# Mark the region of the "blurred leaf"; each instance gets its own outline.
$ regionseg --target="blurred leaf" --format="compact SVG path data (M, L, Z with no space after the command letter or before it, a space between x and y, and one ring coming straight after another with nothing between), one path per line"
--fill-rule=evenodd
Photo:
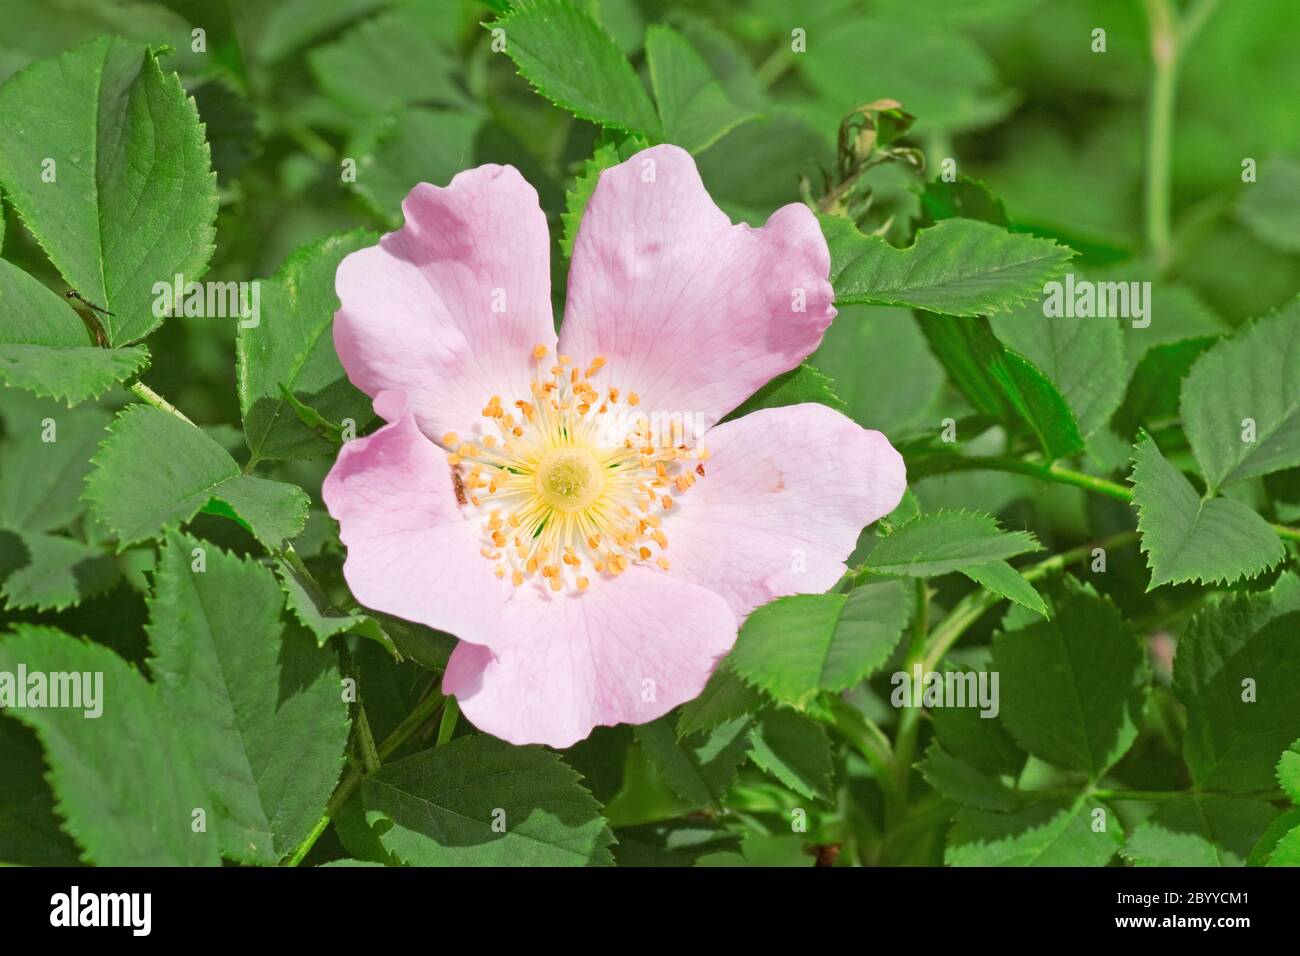
M319 649L303 630L284 627L281 616L285 599L270 569L191 537L172 532L162 548L149 607L150 669L171 722L179 728L213 802L209 823L219 835L223 856L243 863L269 865L288 855L320 816L340 775L349 731L348 708L339 690L340 674L335 653ZM206 555L202 572L192 568L192 552L197 549Z
M853 19L809 36L807 51L794 57L804 77L841 114L860 104L886 98L900 101L907 111L918 117L917 132L937 130L957 131L988 125L1004 117L1014 105L1015 95L1001 86L993 64L977 45L957 34L934 32L917 24L903 24L890 20Z
M1225 498L1201 498L1188 479L1161 454L1153 439L1143 433L1135 446L1132 478L1142 552L1146 553L1151 575L1148 591L1164 584L1190 581L1230 584L1243 577L1253 578L1286 557L1282 544L1263 518L1241 502Z
M1115 417L1115 426L1121 436L1131 439L1141 427L1151 428L1158 421L1177 417L1180 386L1196 359L1217 341L1217 337L1201 336L1157 345L1144 354L1129 382L1124 400Z
M289 484L244 475L229 454L197 428L165 412L143 405L131 405L118 414L94 461L95 467L87 481L84 497L96 517L118 538L119 548L156 536L164 529L185 523L201 510L231 517L250 530L268 550L275 550L298 533L305 524L308 498L299 488Z
M154 283L198 279L212 255L217 198L208 149L196 109L174 74L164 75L153 53L138 44L102 37L61 56L39 62L0 87L0 180L8 197L66 281L90 301L114 314L96 314L113 346L144 337L164 319L155 312ZM55 183L42 180L52 158Z
M901 580L884 580L865 583L846 594L798 595L780 598L751 612L728 659L729 666L751 683L769 692L775 698L803 707L821 691L841 691L853 685L884 664L898 642L911 612L911 589Z
M1262 240L1285 251L1300 252L1300 163L1285 159L1276 159L1265 163L1257 172L1257 182L1246 185L1237 206L1237 214Z
M646 31L646 51L649 70L666 141L674 143L693 153L706 149L733 128L753 117L753 113L734 104L705 62L686 39L670 27L655 24Z
M908 311L884 307L842 305L809 363L831 379L830 387L843 401L848 413L861 425L896 434L929 413L943 386L944 372L942 366L930 353L924 338Z
M476 733L389 764L363 781L361 790L368 820L385 848L409 865L583 866L612 864L612 836L600 814L599 804L580 783L578 774L562 762L558 756L539 747L516 747L486 735Z

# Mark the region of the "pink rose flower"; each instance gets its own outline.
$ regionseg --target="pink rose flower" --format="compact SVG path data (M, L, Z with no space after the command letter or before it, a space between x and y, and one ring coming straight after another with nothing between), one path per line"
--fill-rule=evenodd
M886 438L817 403L767 409L718 425L725 414L815 350L834 315L828 249L814 215L802 204L780 208L761 229L733 224L712 202L688 153L662 144L605 171L588 204L573 253L562 333L554 333L547 224L534 189L510 166L487 165L459 173L445 189L421 183L404 200L405 226L340 263L334 341L343 366L388 425L343 446L322 490L348 551L344 574L358 602L459 637L442 684L477 728L511 742L568 747L600 725L648 722L698 695L752 609L783 595L823 592L838 581L862 527L893 510L906 488L903 460Z

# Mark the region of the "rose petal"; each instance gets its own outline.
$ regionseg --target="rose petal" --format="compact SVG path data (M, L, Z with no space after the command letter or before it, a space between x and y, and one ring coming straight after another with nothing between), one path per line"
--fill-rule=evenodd
M491 644L501 640L501 608L508 589L493 573L492 564L480 554L482 531L476 522L468 521L456 498L446 453L422 434L403 395L391 391L382 393L375 399L375 411L390 422L371 435L346 442L323 484L322 497L330 513L339 523L341 540L348 550L343 574L355 598L367 607L451 633L465 641Z
M702 443L710 455L703 465L706 474L676 499L663 525L669 541L670 574L719 593L741 621L754 608L786 594L824 592L838 581L863 527L894 510L907 487L903 458L880 432L867 430L827 406L811 403L757 411L709 430Z
M608 365L594 380L639 395L643 409L693 415L699 432L713 424L776 375L793 368L815 350L835 313L829 276L830 254L815 216L803 205L793 204L776 211L761 230L732 223L707 194L691 156L676 146L662 145L641 152L603 173L587 206L574 249L560 349L580 363L604 355Z
M698 695L736 638L736 620L721 597L647 568L633 566L616 578L597 578L586 592L554 594L529 587L520 589L505 608L502 628L520 633L517 639L491 649L461 642L453 653L443 681L444 692L456 697L464 713L478 729L517 744L540 743L563 749L586 737L596 725L648 722Z
M477 434L485 420L480 412L493 394L506 402L527 397L535 366L530 354L537 343L553 348L555 339L550 293L548 232L535 189L511 166L484 165L458 174L446 189L419 183L402 202L406 224L374 246L351 254L340 263L335 284L342 305L334 320L334 344L351 382L373 397L386 388L406 392L422 432L436 441L450 430L465 440Z

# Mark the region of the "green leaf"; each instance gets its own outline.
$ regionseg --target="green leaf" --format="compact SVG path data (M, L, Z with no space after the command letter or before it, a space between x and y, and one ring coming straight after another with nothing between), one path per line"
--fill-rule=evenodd
M566 190L564 210L561 214L561 231L559 243L565 258L571 258L586 206L597 185L602 172L618 163L621 159L618 147L612 141L598 144L592 156L585 160L576 177L572 189Z
M556 755L538 747L515 747L484 734L459 738L385 766L363 781L361 789L368 822L376 829L385 848L406 863L419 866L562 866L610 865L613 861L609 845L614 841L594 798L582 787L579 776Z
M344 612L332 607L327 597L313 580L303 575L285 560L277 559L276 564L288 607L301 624L308 629L320 647L324 647L333 636L354 632L375 641L391 653L398 654L393 641L385 632L378 621L366 614Z
M1197 582L1230 584L1243 577L1253 578L1284 559L1285 552L1281 542L1262 517L1242 503L1226 498L1200 498L1189 480L1162 455L1153 440L1143 432L1135 447L1132 478L1141 548L1146 555L1152 578L1147 590L1169 583Z
M1284 158L1276 158L1265 162L1259 170L1256 182L1245 186L1236 207L1238 216L1251 228L1260 239L1280 250L1288 252L1300 252L1300 163Z
M1231 595L1195 616L1180 640L1174 667L1174 691L1188 710L1183 753L1192 777L1201 788L1235 793L1270 790L1278 785L1274 773L1278 755L1290 745L1300 724L1300 643L1294 639L1300 631L1300 578L1288 572L1266 593Z
M218 201L208 150L196 108L175 74L163 74L155 55L139 43L100 37L68 53L36 63L0 86L0 179L11 202L65 280L84 297L114 315L96 314L114 347L142 338L163 321L154 311L154 283L196 280L205 270L213 251L214 225ZM54 182L43 181L47 159L54 159Z
M699 858L707 854L739 851L741 835L712 822L693 819L685 819L620 828L615 832L619 843L614 849L616 862L621 867L678 867L695 865Z
M982 717L978 708L968 707L931 708L930 716L938 743L946 752L963 763L992 776L1019 776L1025 765L1027 755L1020 749L998 719ZM972 672L972 668L965 668L947 661L942 669L959 674Z
M983 809L1005 811L1014 809L1021 801L1017 794L1000 781L981 770L949 754L937 740L932 740L926 752L925 759L916 765L927 783L947 798L967 806Z
M89 862L102 866L218 865L216 831L193 829L194 810L212 811L207 794L179 738L181 730L169 716L152 687L141 675L109 649L71 637L55 628L15 624L11 635L0 638L0 670L14 675L22 665L29 675L60 673L103 674L96 696L102 711L94 720L85 716L87 708L10 706L4 712L35 730L45 750L58 811Z
M1131 377L1124 400L1115 418L1115 428L1123 438L1131 438L1141 426L1150 428L1162 420L1176 418L1178 414L1178 399L1180 384L1200 355L1217 341L1217 337L1199 336L1154 346L1143 355Z
M703 151L732 129L754 116L753 112L736 105L700 55L688 41L671 27L656 23L645 32L645 44L648 67L662 124L664 139L694 153Z
M336 423L350 418L359 432L373 417L369 399L348 381L333 345L332 324L338 301L334 288L334 277L341 260L350 253L376 243L374 234L356 229L301 248L291 255L274 277L261 281L260 322L251 328L241 324L237 334L238 391L246 441L254 459L308 458L336 451L336 443L304 424L283 396L282 387L326 420Z
M775 707L764 710L750 732L750 757L755 765L775 777L787 787L804 796L830 802L832 798L833 782L833 765L830 739L820 724L808 717L789 709Z
M371 125L349 145L349 151L357 160L357 180L349 185L373 212L394 229L403 224L401 203L418 182L446 184L460 171L473 165L476 142L484 128L484 118L476 114L424 108L409 108Z
M36 735L16 720L0 719L0 765L5 767L5 786L0 789L0 858L6 865L29 866L76 866L79 862L79 852L68 836L61 830L53 795L46 780L46 766Z
M1296 867L1300 866L1300 826L1296 826L1281 837L1269 857L1266 866L1277 866Z
M764 699L762 693L746 684L724 661L715 671L698 697L681 707L675 733L679 739L701 731L710 730L731 719L755 712L763 705Z
M83 513L84 506L80 499L84 479L90 468L91 457L110 420L108 412L89 405L69 411L54 402L11 391L4 395L5 434L0 437L0 456L4 464L0 471L0 527L21 531L40 532L65 527Z
M1011 233L990 224L966 219L947 219L917 233L912 247L899 250L880 237L863 235L849 220L824 214L819 217L833 259L830 277L835 290L837 305L858 303L901 306L954 316L983 316L1006 311L1041 294L1044 283L1062 272L1074 252L1054 242L1021 233Z
M285 599L271 570L247 558L237 557L198 539L171 532L161 550L149 607L150 669L171 721L178 726L213 801L212 819L225 857L248 864L275 864L303 838L324 809L340 773L349 730L348 708L341 692L337 658L331 651L321 650L303 630L284 627L281 616ZM203 554L203 570L194 570L195 552Z
M232 457L199 429L167 413L144 405L131 405L118 414L95 459L95 467L86 482L85 497L96 517L118 538L120 548L155 536L165 528L185 523L201 510L233 518L250 530L268 550L275 550L303 529L309 498L294 485L243 475Z
M1276 767L1276 778L1280 787L1295 804L1300 806L1300 739L1296 739L1283 753Z
M1107 422L1123 398L1126 381L1123 333L1117 320L1097 317L1045 317L1040 305L1035 304L992 319L992 328L1001 341L1027 359L1051 380L1070 405L1082 435L1086 438Z
M653 105L626 56L582 7L560 0L522 0L491 27L504 29L506 52L514 61L521 75L545 98L579 117L600 124L658 138L660 129Z
M1031 583L1016 569L1004 561L995 561L962 568L960 572L989 591L1046 617L1050 617L1050 611L1047 604Z
M832 391L842 398L848 414L865 427L885 429L892 435L927 418L944 384L944 369L931 353L923 336L907 310L884 307L848 305L840 307L838 315L826 331L817 352L809 360L813 366L830 378ZM863 356L889 356L891 374L862 374Z
M1280 861L1275 865L1271 860L1281 841L1289 836L1289 843L1292 848L1296 848L1297 833L1300 829L1300 808L1281 813L1272 820L1250 852L1246 862L1247 866L1281 865L1300 866L1300 852L1296 854L1288 860L1289 855L1285 850Z
M1003 202L981 181L964 176L958 176L955 180L935 179L926 183L921 194L922 209L927 227L940 220L959 218L977 220L1004 228L1011 227Z
M776 376L728 415L725 420L734 420L759 409L780 407L810 402L826 405L839 411L846 410L843 401L835 394L830 380L826 375L809 365L801 364L794 369Z
M866 558L864 567L874 574L930 577L1002 560L1042 549L1033 535L1025 531L1008 532L1000 529L995 518L985 514L963 511L942 511L920 514L894 529L892 533L879 539Z
M1276 314L1257 321L1209 349L1196 361L1182 385L1181 411L1188 440L1211 489L1230 483L1300 465L1300 297ZM1254 434L1247 440L1247 420L1253 423Z
M738 674L776 698L803 707L822 691L840 691L854 685L886 662L899 640L911 612L911 590L902 580L884 580L865 583L846 594L798 595L780 598L751 612L727 661Z
M148 363L149 353L142 345L109 350L91 345L86 327L68 304L38 281L11 264L0 259L0 380L38 395L64 401L70 406L102 394L113 385L138 374Z
M1138 866L1243 866L1255 843L1278 813L1276 809L1261 801L1210 794L1184 796L1165 803L1150 817L1134 828L1121 852L1126 859Z
M18 534L0 529L0 578L5 579L0 592L7 608L34 608L40 610L57 610L66 608L112 587L119 579L119 572L112 558L101 549L67 537L31 532Z
M1062 589L1053 595L1053 615L1051 621L1036 621L1022 628L997 634L993 639L991 670L1001 674L1001 720L1016 742L1034 756L1063 769L1083 771L1096 780L1120 759L1136 739L1149 689L1150 672L1143 652L1131 628L1108 598L1099 596L1092 588L1065 576Z
M674 733L671 721L666 717L634 727L635 738L660 772L668 786L679 796L697 806L720 806L751 749L750 733L755 719L741 715L709 731L694 735L679 741Z
M999 342L985 319L958 320L936 315L918 315L918 320L934 354L945 366L953 381L977 411L993 417L1012 427L1028 425L1049 460L1072 456L1084 450L1084 441L1069 403L1047 376L1027 359Z
M1124 842L1121 824L1101 804L1091 798L1081 797L1072 800L1065 798L1041 801L1007 814L966 808L955 816L945 853L945 863L952 866L1007 866L1096 867L1106 865ZM1094 813L1099 809L1107 824L1100 833L1093 830Z

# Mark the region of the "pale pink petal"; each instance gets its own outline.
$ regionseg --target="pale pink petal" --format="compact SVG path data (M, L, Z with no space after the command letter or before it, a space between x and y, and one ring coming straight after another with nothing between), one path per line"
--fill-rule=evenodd
M484 422L480 412L494 394L507 404L517 398L528 399L534 366L530 353L536 344L555 345L550 289L548 231L535 191L512 166L485 165L458 174L446 188L421 183L403 201L405 225L373 246L348 255L339 266L335 283L341 304L334 321L334 345L351 382L370 396L390 388L406 392L422 432L437 441L449 430L468 440Z
M520 638L490 649L461 642L453 653L443 681L444 692L456 697L464 713L477 728L515 744L540 743L563 749L586 737L596 725L649 722L700 693L721 657L731 648L737 633L736 620L723 600L715 594L647 568L634 566L615 579L595 579L587 591L555 594L523 587L506 606L502 628L521 631Z
M661 145L643 151L603 173L585 211L573 254L560 350L582 363L600 354L608 363L594 380L639 395L644 410L692 414L701 429L714 423L778 374L794 368L817 347L834 314L828 248L814 214L802 204L789 205L775 212L761 229L732 224L707 194L691 156L676 146Z
M467 518L456 499L446 452L422 435L402 394L383 392L375 400L375 412L390 422L369 436L346 442L323 484L322 497L330 513L339 523L341 540L348 550L343 572L352 593L361 605L451 633L465 641L493 643L501 639L500 614L507 587L494 576L491 563L480 555L482 528Z
M907 487L904 461L882 433L865 429L834 410L816 403L760 410L710 430L700 444L709 451L704 477L675 499L671 514L664 518L670 574L719 593L741 621L754 608L783 595L824 592L838 581L862 528L895 509Z

